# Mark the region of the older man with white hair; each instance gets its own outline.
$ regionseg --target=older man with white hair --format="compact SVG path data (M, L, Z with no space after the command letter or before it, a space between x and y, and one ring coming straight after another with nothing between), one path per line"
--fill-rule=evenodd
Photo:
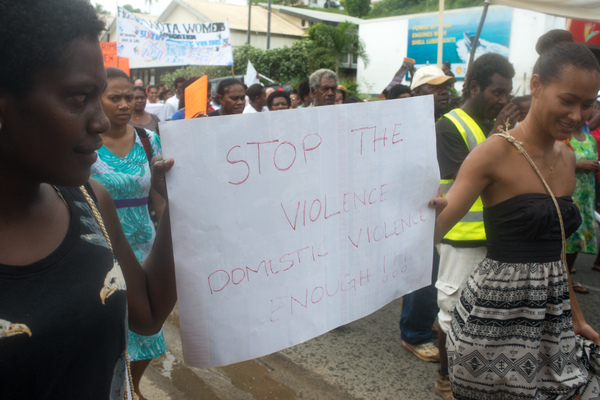
M309 76L309 85L314 99L312 106L316 107L318 106L333 105L335 101L335 98L338 85L338 76L334 71L327 69L319 69Z

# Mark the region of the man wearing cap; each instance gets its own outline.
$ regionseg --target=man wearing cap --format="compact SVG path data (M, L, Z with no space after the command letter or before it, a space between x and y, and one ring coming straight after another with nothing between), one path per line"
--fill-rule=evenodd
M465 81L463 93L465 100L462 107L448 112L436 124L437 154L440 171L442 194L447 193L453 182L463 161L473 149L491 134L497 132L499 127L513 127L519 116L518 107L508 100L512 89L512 79L515 73L512 65L505 57L492 53L487 53L480 57L469 67ZM445 349L446 335L449 329L456 304L469 276L486 254L486 239L483 221L483 205L479 197L464 218L454 226L443 239L438 247L440 258L438 278L436 284L439 310L438 319L440 328L439 333L440 366L434 388L436 393L445 399L453 399L448 376L448 361Z
M402 347L411 352L420 359L429 362L439 362L439 351L432 342L432 328L438 312L436 290L433 284L403 296L400 322L401 340ZM413 96L433 95L435 120L437 121L443 114L449 110L450 102L449 86L457 80L453 77L447 76L438 68L434 66L426 66L417 70L412 79L411 87ZM439 258L437 253L434 249L434 254L432 270L432 281L437 278Z
M445 75L442 70L432 65L428 65L417 70L412 79L411 84L412 96L434 95L434 110L435 120L438 121L444 114L450 110L450 86L456 82L456 78Z

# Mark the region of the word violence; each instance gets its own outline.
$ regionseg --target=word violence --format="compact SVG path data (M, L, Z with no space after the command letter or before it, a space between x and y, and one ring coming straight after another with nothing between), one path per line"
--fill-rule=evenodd
M290 207L280 203L286 219L293 230L297 229L299 221L305 227L307 223L314 222L320 219L326 220L335 216L350 212L357 209L375 205L385 201L385 195L389 192L386 189L387 184L381 184L381 185L355 192L349 192L345 193L336 200L329 197L325 194L322 198L298 201Z

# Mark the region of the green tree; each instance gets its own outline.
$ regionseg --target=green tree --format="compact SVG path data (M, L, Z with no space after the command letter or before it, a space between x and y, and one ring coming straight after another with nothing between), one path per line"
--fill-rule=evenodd
M359 38L357 26L350 22L346 21L339 24L335 27L323 24L314 24L308 29L306 41L308 41L307 47L309 54L309 69L314 70L321 68L328 68L333 69L338 73L340 63L346 58L348 54L353 54L362 58L366 66L369 60L364 44Z
M94 7L97 14L106 15L110 15L110 13L109 11L105 9L103 5L95 2Z
M129 4L127 4L122 7L132 13L143 13L141 9L137 8L135 8Z
M262 50L247 44L237 47L233 51L234 69L234 75L243 75L246 73L247 63L249 60L258 72L277 82L297 82L308 77L310 73L308 66L308 53L305 42L299 41L289 47L267 50ZM175 78L182 75L185 79L197 76L208 75L209 79L231 76L231 67L225 66L186 66L178 69L174 71L160 76L159 81L172 86Z
M348 13L350 15L356 17L361 18L369 14L371 7L371 0L344 0L343 3L344 8Z
M155 1L153 0L144 0L144 3L148 5L148 14L150 14L151 6Z

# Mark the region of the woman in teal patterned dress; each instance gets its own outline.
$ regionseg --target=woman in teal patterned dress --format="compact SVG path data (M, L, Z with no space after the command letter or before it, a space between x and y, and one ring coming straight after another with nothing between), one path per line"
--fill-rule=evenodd
M127 239L140 263L146 258L150 251L156 235L155 229L148 210L148 201L150 197L158 215L160 217L164 203L157 194L151 191L151 175L149 161L140 137L132 126L128 125L133 111L133 85L130 79L122 70L115 68L107 68L107 86L102 95L102 107L111 124L110 130L102 135L103 145L98 151L98 159L92 167L92 177L101 183L109 192L115 204L121 225ZM129 331L128 350L134 387L140 398L144 399L140 392L139 383L144 372L152 359L166 353L166 346L162 330L153 336L141 336ZM162 155L160 137L149 130L145 130L150 142L153 156Z
M567 263L571 273L574 273L574 263L578 253L597 254L597 244L594 223L595 197L595 173L599 168L597 148L595 139L589 134L579 130L572 138L569 142L575 153L576 159L576 184L573 196L573 200L579 209L581 216L582 222L579 228L566 240ZM584 294L588 293L587 289L577 283L573 283L574 290L579 293Z

